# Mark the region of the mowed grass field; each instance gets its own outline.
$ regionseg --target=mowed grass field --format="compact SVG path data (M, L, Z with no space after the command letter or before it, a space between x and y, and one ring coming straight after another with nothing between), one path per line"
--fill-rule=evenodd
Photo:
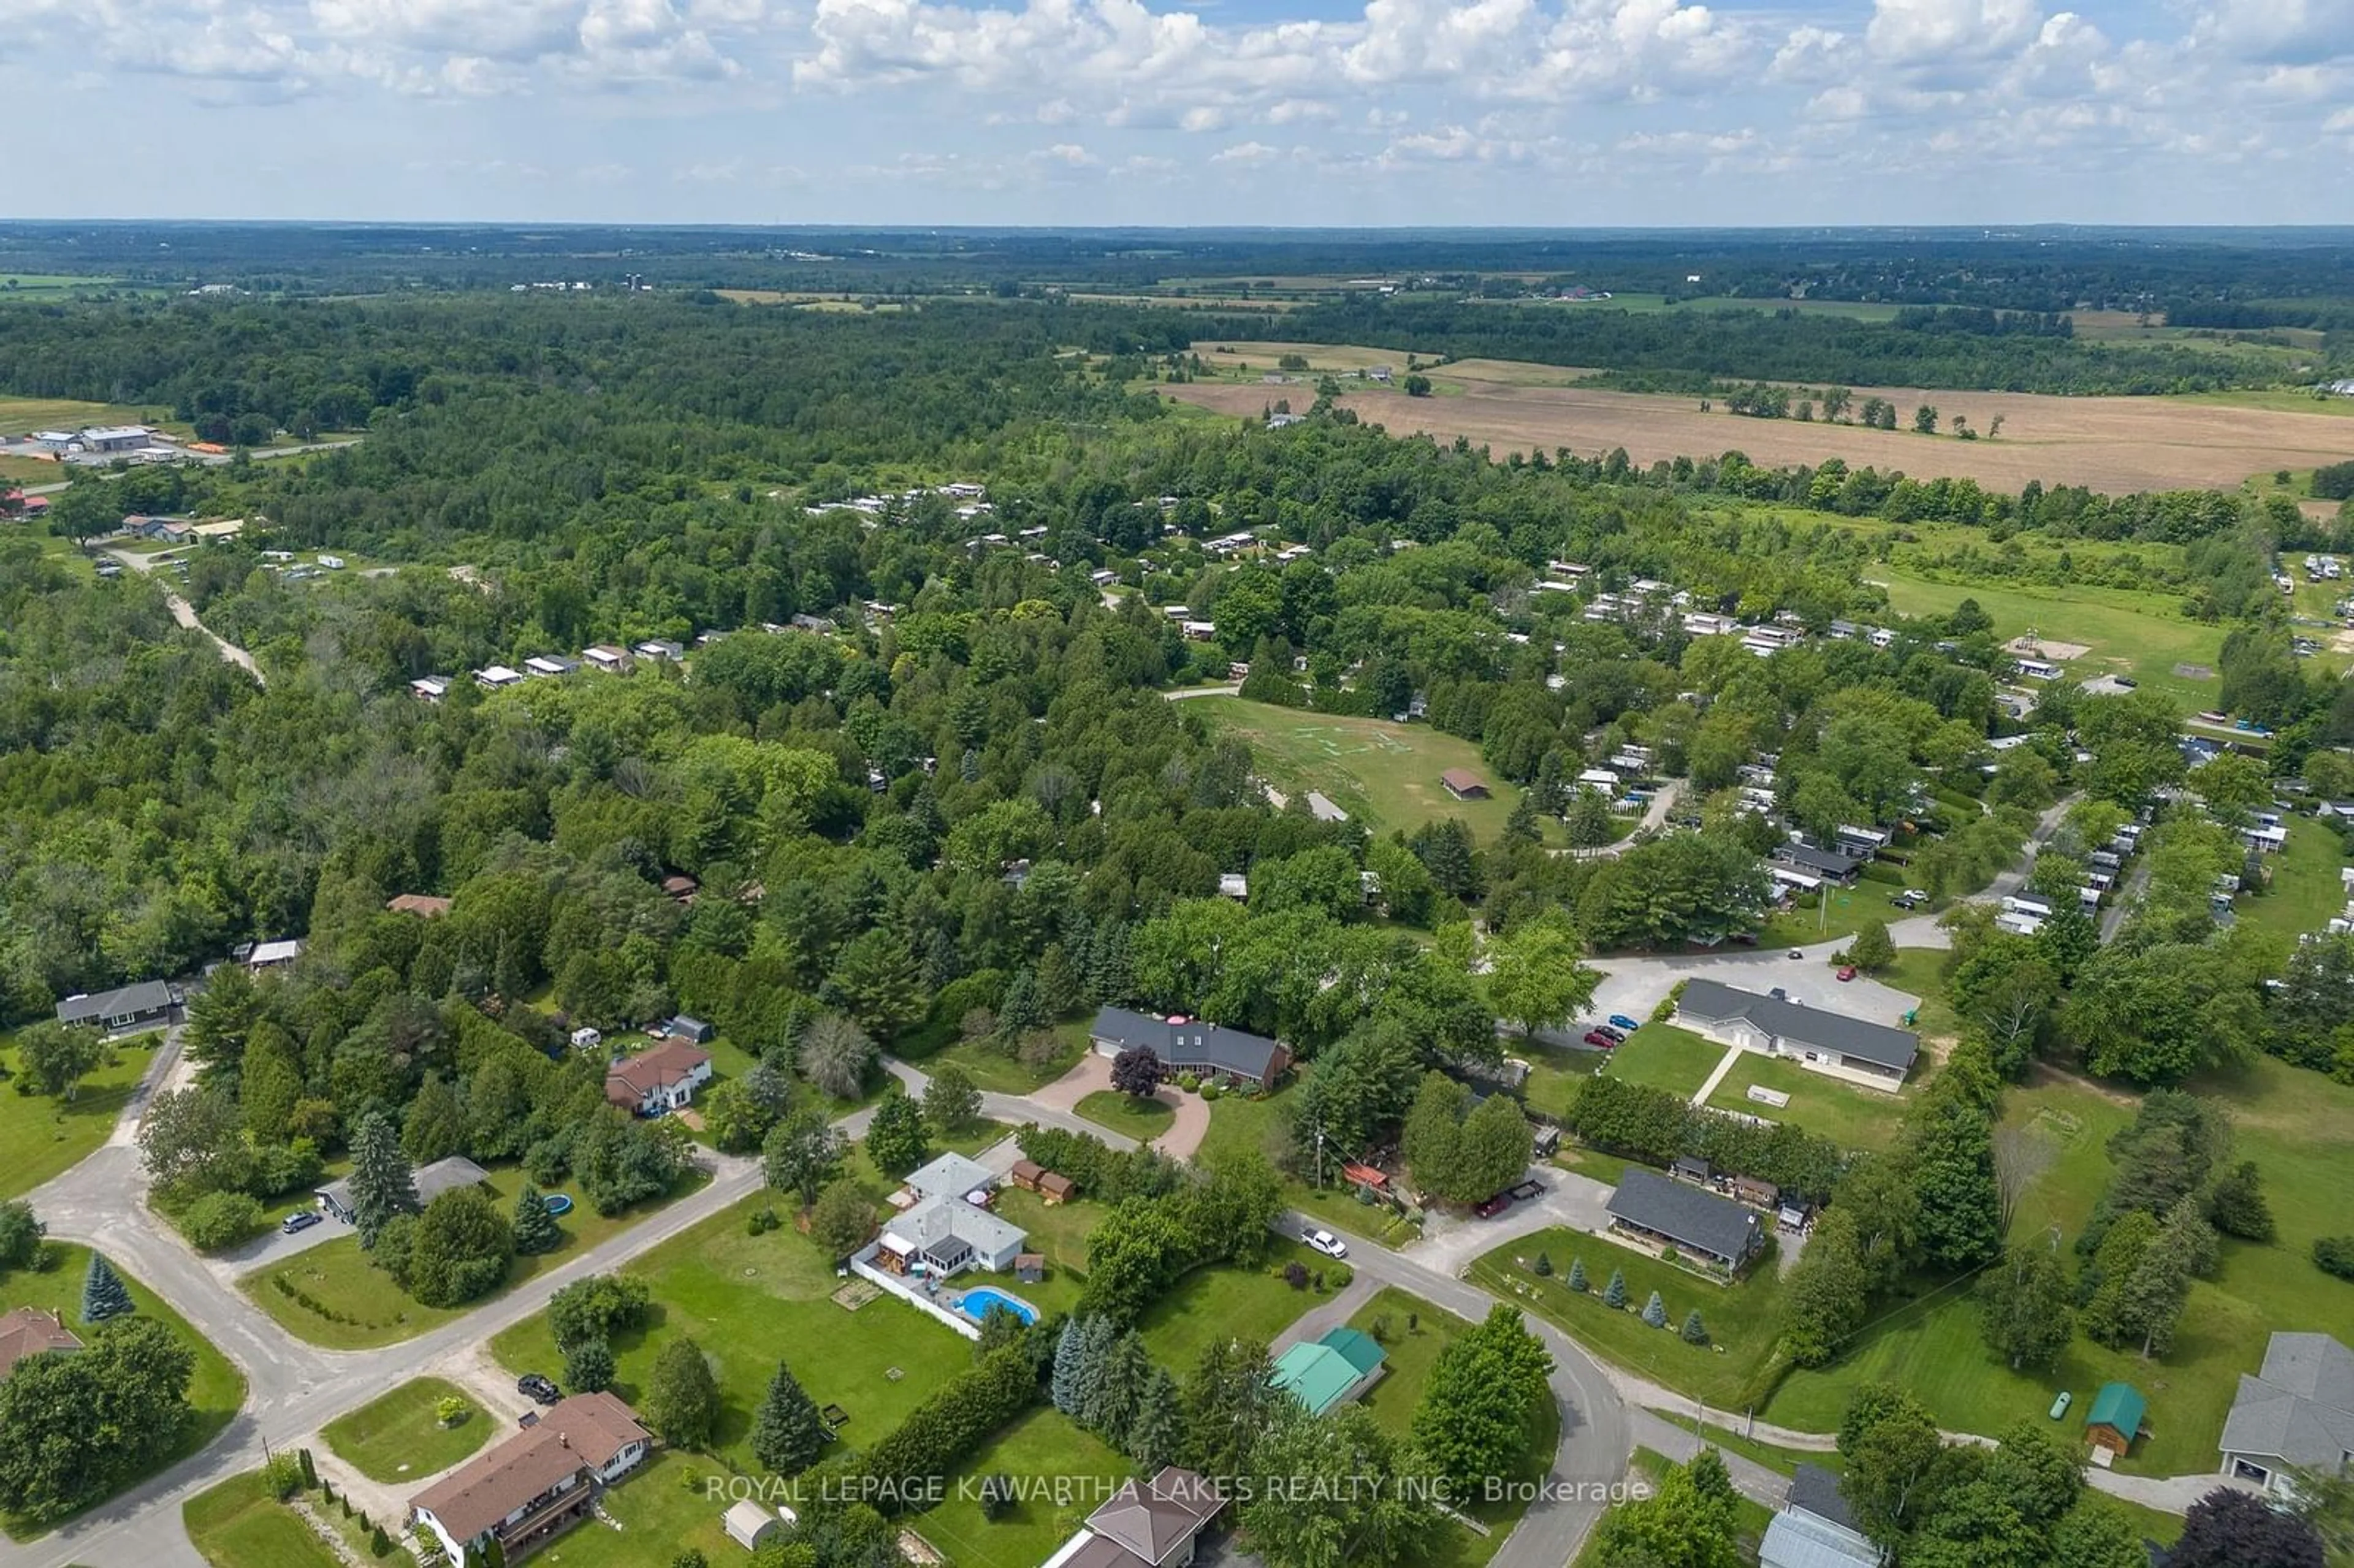
M2234 1157L2255 1160L2279 1228L2269 1245L2226 1240L2215 1277L2194 1282L2175 1344L2152 1361L2076 1339L2054 1371L2015 1373L1984 1347L1966 1284L1950 1285L1883 1308L1850 1353L1826 1370L1792 1373L1762 1413L1780 1425L1831 1431L1857 1389L1872 1381L1893 1380L1913 1391L1945 1427L1992 1435L2018 1418L2041 1416L2060 1388L2074 1393L2077 1425L2094 1392L2111 1379L2131 1382L2149 1398L2148 1436L2118 1467L2144 1475L2197 1474L2216 1464L2216 1441L2241 1375L2259 1368L2271 1332L2317 1330L2354 1343L2354 1287L2318 1272L2308 1257L2314 1238L2347 1230L2342 1175L2354 1157L2354 1088L2264 1057L2244 1073L2199 1082L2192 1086L2224 1102L2234 1118ZM2045 1141L2052 1163L2021 1201L2009 1234L2014 1243L2041 1243L2057 1230L2065 1260L2076 1266L2073 1246L2113 1171L2106 1140L2133 1118L2135 1098L2081 1080L2048 1077L2006 1095L2005 1122Z
M1947 614L1966 599L1974 599L1993 620L1995 635L2002 641L2032 630L2044 638L2084 644L2091 652L2066 666L2077 679L2121 673L2194 710L2211 706L2221 696L2220 678L2191 679L2175 673L2179 663L2215 670L2225 629L2183 617L2176 596L2086 586L2062 588L2020 584L1933 581L1898 564L1874 564L1869 579L1886 587L1892 608L1905 615Z
M1425 822L1459 818L1484 844L1500 838L1521 791L1487 767L1475 744L1421 725L1318 714L1221 696L1192 700L1183 705L1216 726L1249 741L1260 777L1288 795L1319 790L1370 828L1412 832ZM1464 768L1488 784L1487 800L1458 800L1439 783L1442 771Z
M343 1568L343 1561L292 1509L273 1498L259 1470L234 1477L190 1499L182 1508L182 1521L196 1550L214 1568Z
M187 434L191 429L172 419L168 408L108 404L66 399L17 397L0 395L0 436L22 436L39 429L78 429L83 427L124 424L145 424Z
M1730 1048L1673 1024L1647 1023L1610 1054L1605 1071L1610 1076L1689 1097L1697 1092Z
M1814 1071L1788 1060L1745 1052L1706 1102L1711 1107L1791 1125L1829 1139L1849 1150L1884 1150L1893 1143L1908 1097L1872 1090ZM1746 1091L1753 1086L1789 1095L1788 1104L1781 1108L1750 1099Z
M15 1092L21 1063L13 1044L0 1043L0 1066L10 1081L0 1092L0 1147L7 1155L0 1163L0 1201L26 1192L66 1171L105 1142L147 1067L162 1033L151 1033L115 1044L113 1060L83 1079L70 1103Z
M1402 390L1347 384L1341 402L1369 422L1450 440L1459 436L1490 447L1494 455L1567 448L1588 458L1622 447L1638 464L1740 450L1761 467L1815 465L1830 457L1921 478L1971 476L1998 492L2017 493L2031 480L2119 493L2173 489L2231 488L2253 474L2306 469L2354 456L2354 435L2337 410L2298 392L2230 395L2235 401L2107 397L2088 397L1895 387L1851 387L1856 401L1876 395L1897 404L1903 428L1889 432L1824 422L1744 418L1692 397L1614 392L1577 384L1574 368L1530 365L1499 376L1489 362L1469 361L1429 370L1437 397L1408 398ZM1207 345L1235 350L1231 355L1203 355L1205 363L1269 372L1282 351L1300 353L1316 371L1388 362L1403 377L1405 352L1345 345L1252 343ZM1240 380L1153 387L1158 396L1236 416L1257 414L1279 389L1260 386L1254 373ZM1982 432L2002 418L2000 438L1966 441L1949 434L1922 436L1910 429L1911 411L1924 402ZM1617 300L1602 305L1553 305L1550 309L1612 309ZM1312 396L1312 372L1300 389Z
M328 1425L323 1431L330 1451L370 1479L389 1484L423 1479L469 1457L493 1436L497 1425L481 1404L456 1386L438 1377L416 1378ZM437 1414L441 1400L456 1398L466 1407L457 1423L444 1426Z

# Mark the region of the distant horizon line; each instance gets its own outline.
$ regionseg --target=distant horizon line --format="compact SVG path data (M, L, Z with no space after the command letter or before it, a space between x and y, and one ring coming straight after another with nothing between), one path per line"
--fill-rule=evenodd
M2354 224L2208 223L2143 224L2059 221L1866 224L1532 226L1502 224L1282 226L1236 224L1147 225L652 221L621 219L360 218L257 217L16 217L0 219L0 233L36 228L244 228L534 231L622 230L669 233L687 232L867 235L1267 236L1409 238L1433 236L1560 238L1773 235L1776 236L1927 235L1998 238L2040 234L2354 237Z

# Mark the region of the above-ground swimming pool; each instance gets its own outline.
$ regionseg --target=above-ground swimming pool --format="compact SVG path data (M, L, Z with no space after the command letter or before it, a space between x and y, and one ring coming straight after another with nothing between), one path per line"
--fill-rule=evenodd
M1037 1321L1038 1310L1027 1302L991 1287L980 1287L965 1291L957 1303L959 1312L976 1323L984 1322L991 1310L1004 1310L1012 1313L1026 1325Z

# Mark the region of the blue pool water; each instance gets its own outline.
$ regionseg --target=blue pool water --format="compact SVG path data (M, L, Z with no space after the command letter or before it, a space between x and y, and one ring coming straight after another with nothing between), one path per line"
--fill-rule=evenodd
M1012 1313L1026 1325L1037 1321L1037 1309L1029 1303L991 1287L981 1287L966 1291L958 1302L958 1311L976 1323L983 1322L992 1309L1002 1309Z

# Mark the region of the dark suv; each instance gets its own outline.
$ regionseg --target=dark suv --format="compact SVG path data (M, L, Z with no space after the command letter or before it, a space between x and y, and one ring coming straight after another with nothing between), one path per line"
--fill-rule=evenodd
M552 1405L562 1398L559 1388L550 1380L539 1373L527 1373L517 1379L517 1391L540 1404Z

